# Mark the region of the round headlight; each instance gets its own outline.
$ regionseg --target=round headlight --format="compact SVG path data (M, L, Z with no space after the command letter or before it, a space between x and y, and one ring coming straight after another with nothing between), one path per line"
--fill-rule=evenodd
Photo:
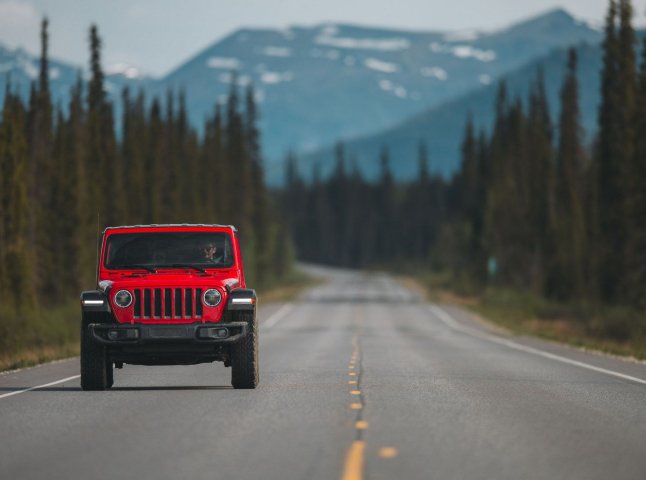
M114 300L117 305L122 308L128 307L132 302L132 296L130 292L126 290L119 290L115 295Z
M215 289L209 289L204 292L203 299L204 304L210 307L214 307L218 305L221 301L221 295L219 291Z

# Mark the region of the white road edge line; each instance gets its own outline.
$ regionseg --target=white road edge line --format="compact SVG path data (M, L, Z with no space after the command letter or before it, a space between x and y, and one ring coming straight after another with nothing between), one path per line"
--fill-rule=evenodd
M271 328L276 325L276 323L289 314L294 308L294 304L290 303L286 303L277 311L268 318L261 324L267 329Z
M0 395L0 399L7 398L16 395L31 391L33 390L40 389L55 385L79 378L80 378L80 375L77 375L69 377L63 379L52 382L45 384L36 386L21 390L15 391L8 393Z
M551 353L538 349L520 344L507 339L498 337L469 328L459 324L450 314L440 307L433 305L428 306L431 313L438 319L450 328L472 336L487 340L514 349L571 365L612 376L640 384L646 385L646 380L596 366Z

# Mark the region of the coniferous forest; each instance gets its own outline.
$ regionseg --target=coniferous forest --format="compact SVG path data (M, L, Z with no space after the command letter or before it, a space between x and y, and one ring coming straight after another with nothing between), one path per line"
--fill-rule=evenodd
M260 289L285 275L290 267L290 242L280 226L264 183L257 110L252 86L241 93L234 82L225 105L215 105L201 136L188 124L183 92L168 92L165 98L146 98L143 92L123 91L121 127L117 132L113 106L107 97L101 63L101 39L95 25L89 30L90 78L86 83L80 74L68 105L53 105L48 84L48 21L42 21L40 76L33 84L28 102L24 102L9 85L0 123L0 350L3 354L33 343L46 347L47 340L39 337L26 319L43 319L59 306L75 303L81 290L94 287L97 243L104 226L158 223L217 223L237 225L244 245L247 280ZM58 344L77 334L77 312L67 320L73 325L51 341Z
M287 158L286 187L281 196L283 211L287 213L300 259L352 267L391 267L399 270L424 269L450 273L454 285L467 283L479 289L494 285L522 290L561 304L576 302L597 305L631 305L635 310L630 325L609 325L602 334L624 339L637 329L646 339L646 45L639 47L631 21L633 13L630 0L611 1L606 20L601 100L598 112L598 132L592 142L586 142L579 111L576 48L570 50L560 97L560 111L553 116L547 102L542 71L538 71L526 98L510 98L504 82L500 84L495 108L496 120L490 131L475 131L471 118L466 120L460 170L449 180L429 173L433 154L423 143L419 147L419 175L411 183L395 184L391 170L393 162L385 145L380 156L381 176L375 183L363 179L340 143L336 149L336 167L330 178L322 179L314 170L313 181L305 182L297 170L295 157Z

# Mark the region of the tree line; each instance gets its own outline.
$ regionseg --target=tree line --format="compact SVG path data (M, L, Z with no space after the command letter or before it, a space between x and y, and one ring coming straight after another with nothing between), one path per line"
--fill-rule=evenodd
M598 116L598 133L591 145L586 144L579 109L576 48L569 50L557 121L553 122L545 91L542 71L538 72L526 99L511 98L504 82L500 83L495 108L495 123L489 131L476 131L471 119L467 120L461 150L461 167L450 180L429 174L427 146L419 145L419 174L413 182L394 184L387 147L380 155L381 175L375 183L364 180L340 143L336 150L336 166L331 177L323 179L315 172L312 182L306 183L298 172L294 156L287 158L286 186L279 196L293 233L298 254L303 260L355 267L405 265L423 266L450 272L456 277L486 285L492 283L526 289L559 301L588 301L613 304L624 303L646 308L646 41L640 62L636 60L637 38L632 23L633 12L630 0L611 0L606 18L601 99Z
M264 180L258 124L258 111L252 86L240 93L235 80L225 105L216 104L201 136L188 124L184 93L169 91L165 98L148 99L142 91L132 92L126 87L120 96L123 107L122 129L117 133L112 103L107 96L101 61L101 40L96 25L89 28L90 78L86 83L80 74L66 105L53 105L49 85L48 50L48 21L42 21L40 69L37 81L32 83L28 101L24 102L8 83L0 124L0 301L19 310L68 301L82 289L93 287L98 235L105 226L129 224L167 223L212 223L233 224L238 227L244 247L247 279L255 285L265 285L286 273L290 262L289 241L270 202Z

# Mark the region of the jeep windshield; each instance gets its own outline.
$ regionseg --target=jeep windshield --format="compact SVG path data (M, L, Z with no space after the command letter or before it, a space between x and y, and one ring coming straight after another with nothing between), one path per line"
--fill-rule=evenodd
M201 271L206 268L228 268L233 266L234 262L231 240L229 234L218 232L152 232L150 233L135 233L111 234L107 239L104 256L104 266L109 269L143 269L153 272L161 268L190 268Z

